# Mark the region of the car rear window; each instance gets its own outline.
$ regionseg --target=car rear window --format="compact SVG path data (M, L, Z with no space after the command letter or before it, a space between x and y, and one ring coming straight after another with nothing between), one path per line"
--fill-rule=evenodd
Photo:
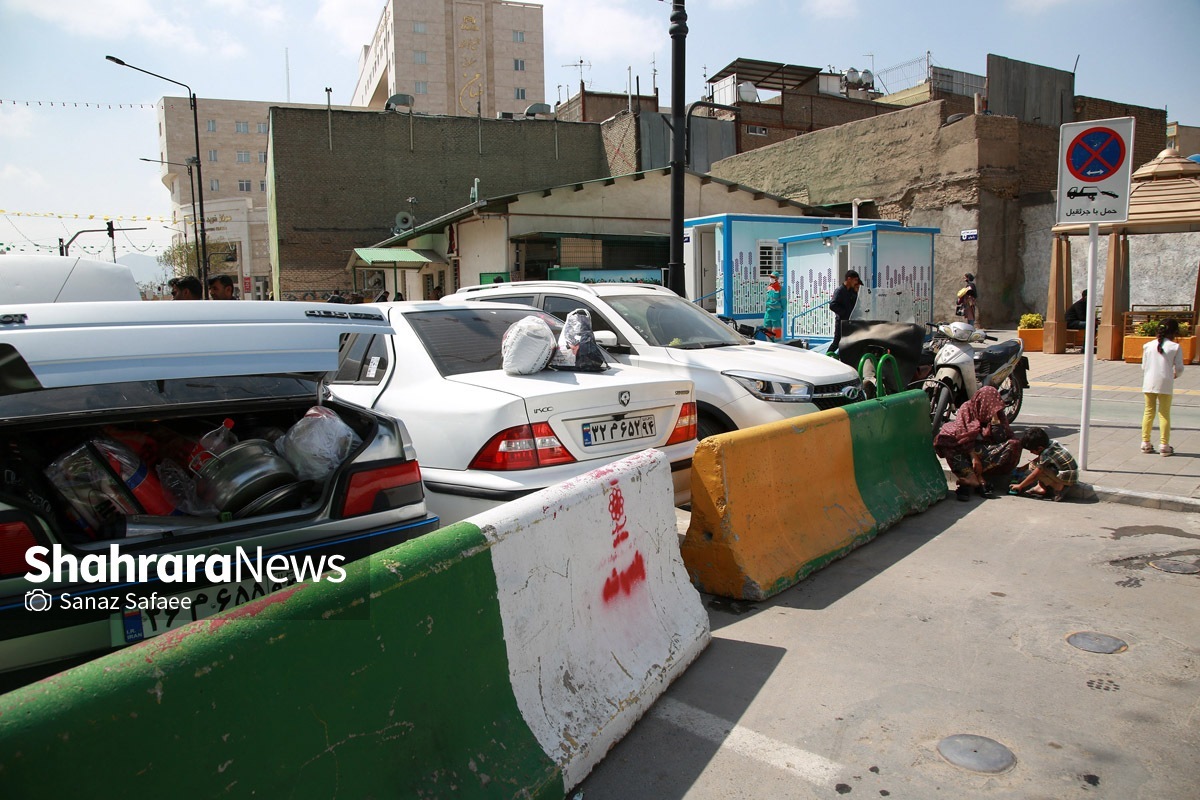
M411 326L438 370L445 377L466 373L502 369L501 342L505 331L514 323L526 316L535 316L546 320L557 339L562 325L553 316L533 309L492 308L484 303L466 308L416 312L405 315L405 319Z

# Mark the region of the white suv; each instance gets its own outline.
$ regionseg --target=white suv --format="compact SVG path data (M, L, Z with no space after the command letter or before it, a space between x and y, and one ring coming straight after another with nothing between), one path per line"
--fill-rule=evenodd
M704 310L663 287L643 284L584 284L562 281L533 281L465 287L452 296L456 300L518 302L537 307L561 319L577 307L589 310L598 342L620 363L648 368L694 381L699 418L699 438L847 404L861 397L861 381L854 369L831 358L791 346L748 340Z

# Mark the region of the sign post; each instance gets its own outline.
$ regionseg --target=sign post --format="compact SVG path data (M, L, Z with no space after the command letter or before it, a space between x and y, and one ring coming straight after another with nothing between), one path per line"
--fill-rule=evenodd
M1099 224L1126 222L1128 217L1131 171L1131 156L1134 132L1134 117L1063 124L1060 128L1059 164L1056 221L1060 224L1087 222L1089 229L1087 272L1087 298L1079 453L1079 468L1087 470L1095 331L1095 280Z

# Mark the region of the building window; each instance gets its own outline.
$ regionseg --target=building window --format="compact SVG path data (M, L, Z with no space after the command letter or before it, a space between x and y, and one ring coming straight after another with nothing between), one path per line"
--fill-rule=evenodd
M768 277L772 274L779 274L782 267L782 245L775 241L767 240L759 240L757 244L758 258L758 277Z
M419 65L423 65L427 64L427 51L414 51L414 64Z
M522 43L525 41L525 32L522 30L513 30L513 42Z
M208 151L208 160L211 162L218 162L217 150L213 149Z
M267 182L264 180L260 180L259 191L266 192L267 188Z
M236 156L236 161L239 163L250 163L250 151L242 151L238 150Z
M767 126L749 125L747 127L747 132L749 135L760 136L766 136L768 132Z
M416 81L414 90L416 95L428 95L428 81Z
M220 186L219 179L214 178L210 180L210 191L216 192L220 191Z
M413 21L413 34L426 34L426 23L419 21Z
M258 151L258 162L263 164L267 163L267 151Z
M257 125L257 132L260 134L265 134L269 133L269 123L265 122L258 122Z
M525 63L524 59L514 59L513 66L514 71L525 71Z
M217 128L216 120L210 119L207 122L207 132L216 132Z
M245 121L239 121L235 123L235 132L240 134L244 134L249 133L249 123Z
M514 88L514 99L521 100L526 99L526 89L521 87Z
M252 182L247 179L238 179L238 190L242 192L250 192L251 190Z

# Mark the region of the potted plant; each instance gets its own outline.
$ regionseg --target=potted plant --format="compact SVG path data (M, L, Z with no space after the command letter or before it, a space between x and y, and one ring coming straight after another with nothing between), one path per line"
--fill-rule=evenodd
M1148 342L1157 338L1161 321L1157 319L1149 319L1134 326L1134 333L1126 335L1123 340L1123 358L1126 363L1141 363L1143 347ZM1196 352L1196 337L1192 334L1190 322L1180 322L1180 326L1176 341L1182 349L1184 363L1191 363L1195 360Z
M1041 314L1029 313L1021 316L1018 325L1018 335L1025 351L1041 351L1043 347L1043 337L1044 319Z

